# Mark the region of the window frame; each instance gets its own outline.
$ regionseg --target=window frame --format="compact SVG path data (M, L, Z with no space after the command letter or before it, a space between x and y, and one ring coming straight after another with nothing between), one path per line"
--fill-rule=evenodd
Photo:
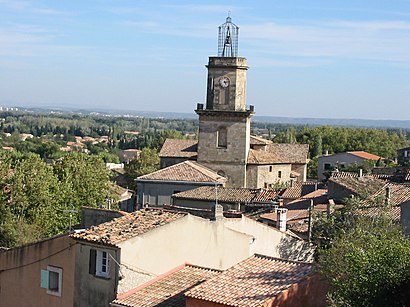
M110 255L108 251L106 250L94 249L90 249L89 268L89 273L94 276L107 279L110 278L110 261L109 259Z
M62 279L63 269L55 266L48 265L46 270L41 270L41 276L40 287L46 289L46 293L51 295L58 296L62 297Z

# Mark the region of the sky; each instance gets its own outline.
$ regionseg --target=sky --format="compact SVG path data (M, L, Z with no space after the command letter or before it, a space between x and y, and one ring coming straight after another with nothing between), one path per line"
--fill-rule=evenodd
M213 1L137 0L60 0L40 1L0 0L0 105L8 106L69 107L193 113L197 103L205 101L208 57L217 55L217 31L228 15L239 28L239 56L246 57L249 67L247 81L247 105L254 105L257 115L288 117L385 119L410 120L410 0L333 0L242 1L238 0Z

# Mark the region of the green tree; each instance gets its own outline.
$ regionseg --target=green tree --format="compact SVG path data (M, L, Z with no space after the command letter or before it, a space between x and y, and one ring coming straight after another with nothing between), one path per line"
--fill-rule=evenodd
M410 302L410 240L404 236L402 230L398 225L394 224L388 214L382 214L372 218L359 215L354 206L348 205L346 210L328 218L324 218L322 222L318 221L314 227L315 239L321 238L318 250L316 268L329 282L329 300L332 306L407 306Z
M159 169L159 164L160 160L156 149L144 148L141 152L139 158L132 160L129 164L125 166L125 168L130 177L134 179L138 177L155 171Z

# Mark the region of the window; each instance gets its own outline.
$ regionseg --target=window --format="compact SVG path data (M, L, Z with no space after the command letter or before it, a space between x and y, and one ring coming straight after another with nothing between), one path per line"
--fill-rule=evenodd
M272 172L273 170L273 166L269 166L269 172Z
M101 277L108 278L109 276L109 255L107 251L105 251L92 249L90 250L89 269L89 273L96 276Z
M43 288L47 289L47 293L51 295L60 296L61 296L62 288L62 268L55 267L51 266L47 266L47 270L41 270L41 288Z
M217 146L220 148L227 148L227 129L224 127L222 127L218 129L217 134Z
M329 163L324 163L324 169L326 170L330 170L331 168L331 164Z
M282 171L278 171L278 178L281 178L282 176Z

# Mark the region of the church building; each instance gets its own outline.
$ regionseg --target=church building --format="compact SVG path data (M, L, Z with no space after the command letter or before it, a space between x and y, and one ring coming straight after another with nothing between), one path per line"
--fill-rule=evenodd
M279 184L285 184L291 181L306 181L308 154L308 144L275 144L271 141L251 135L251 118L255 114L254 107L246 105L246 77L248 68L246 58L238 56L238 38L239 28L227 17L226 22L219 27L218 42L218 56L211 56L206 66L208 71L206 104L198 103L195 111L199 117L199 130L198 141L176 140L167 139L160 152L161 169L186 160L193 160L227 179L226 187L251 188L269 188Z

